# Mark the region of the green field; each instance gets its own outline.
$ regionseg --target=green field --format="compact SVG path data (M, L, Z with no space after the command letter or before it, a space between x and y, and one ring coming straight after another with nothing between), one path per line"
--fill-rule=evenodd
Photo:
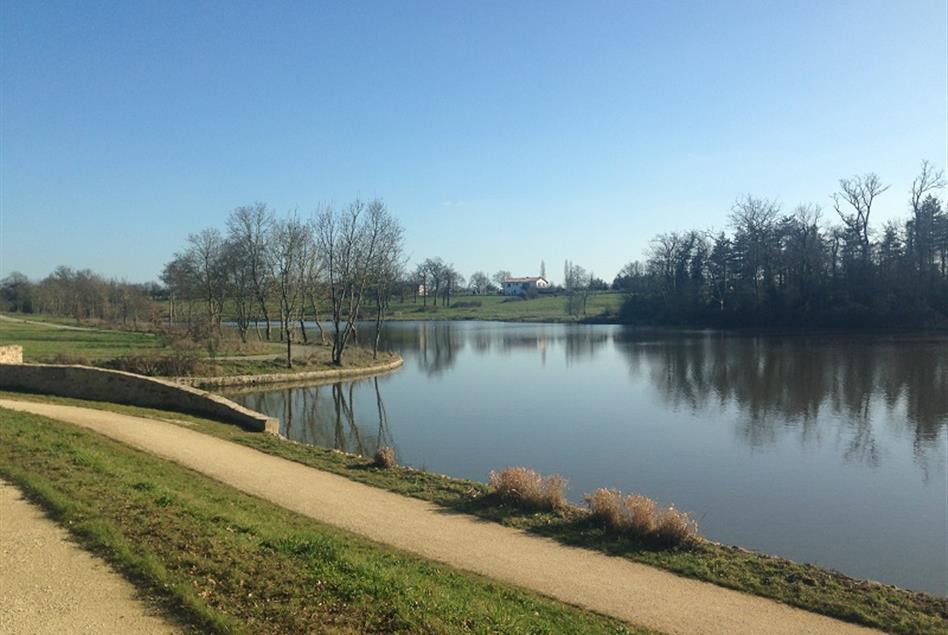
M616 316L625 295L618 293L604 292L589 295L585 314L571 315L566 312L566 298L562 296L542 295L532 299L510 298L498 295L466 295L452 297L451 306L434 305L430 297L426 307L420 297L417 301L393 302L388 317L396 320L417 319L471 320L542 321L557 322L607 318Z
M48 362L66 358L75 358L96 362L134 353L140 353L159 350L163 345L155 334L134 331L99 329L78 330L57 328L39 324L0 320L0 345L15 344L23 345L25 362Z
M24 346L24 362L71 363L106 365L144 374L163 374L149 371L149 367L155 359L182 353L158 334L145 332L89 327L61 329L41 318L36 320L31 316L29 322L0 319L0 345L17 344ZM339 368L331 364L331 347L316 343L306 346L294 345L294 368L287 369L284 359L286 346L278 341L264 342L253 339L245 345L231 332L214 353L223 359L206 359L210 354L193 343L188 353L199 359L188 372L170 373L208 376L239 375L316 371ZM371 350L352 346L347 349L342 368L359 368L392 361L396 357L388 353L380 353L378 359L373 358ZM126 364L118 364L123 359Z
M948 599L855 579L818 567L709 542L688 548L663 549L629 538L612 535L582 511L574 508L552 512L519 509L496 500L486 484L405 468L381 470L371 468L367 459L318 447L289 442L272 435L246 432L237 427L196 417L128 406L0 391L0 396L85 406L136 415L156 417L309 466L338 474L363 483L436 503L456 512L475 515L484 520L514 527L571 545L594 549L719 585L770 598L811 611L895 633L948 633Z
M198 632L245 633L472 633L645 633L611 620L366 540L252 497L182 467L128 447L78 427L29 414L0 410L0 474L22 488L85 546L101 554L143 591L143 595Z

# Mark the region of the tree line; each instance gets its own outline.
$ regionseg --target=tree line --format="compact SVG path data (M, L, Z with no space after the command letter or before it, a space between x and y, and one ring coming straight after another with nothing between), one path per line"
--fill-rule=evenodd
M631 262L618 273L612 287L629 293L620 313L622 320L635 323L686 324L714 326L814 326L819 327L942 326L948 323L948 220L941 196L945 183L944 174L926 161L909 189L908 216L901 222L890 221L877 228L870 223L880 197L891 189L874 173L840 180L838 191L832 195L833 222L825 222L820 207L803 204L784 214L778 202L748 195L738 199L731 208L729 232L691 231L658 234L651 242L645 262Z
M77 270L64 266L59 266L49 275L36 283L20 272L13 272L0 282L0 306L7 311L25 313L39 313L82 320L102 321L135 328L153 323L159 314L152 299L162 294L159 286L153 283L137 284L113 278L106 278L87 269Z
M381 325L393 293L403 271L403 229L380 199L366 201L356 200L340 208L325 205L306 220L295 213L278 216L264 203L238 207L228 217L225 231L211 227L189 235L186 246L166 264L160 277L168 290L169 321L185 323L190 329L206 331L197 336L212 337L221 335L225 312L232 318L238 335L244 342L253 328L261 339L279 339L286 344L286 364L291 367L293 342L309 343L308 322L312 321L321 343L332 344L332 362L341 366L346 347L355 339L358 318L370 309L375 319L374 352L377 356ZM273 334L273 324L279 325L279 334ZM195 315L194 299L200 304ZM322 327L327 321L329 333Z

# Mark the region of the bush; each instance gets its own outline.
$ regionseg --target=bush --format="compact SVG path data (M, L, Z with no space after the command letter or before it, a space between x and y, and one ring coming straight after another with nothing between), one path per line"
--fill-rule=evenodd
M499 472L491 471L489 480L491 488L503 501L530 508L556 510L567 506L565 491L567 483L566 479L558 475L543 477L534 470L523 467L509 467Z
M78 355L59 352L51 359L50 363L66 365L83 365L87 366L92 364L88 357Z
M149 376L186 376L203 374L205 367L204 363L193 351L175 351L167 355L153 354L132 354L110 360L103 365L107 368Z
M376 452L374 456L374 466L381 468L391 468L397 466L395 450L390 447L381 447Z
M657 511L657 524L653 532L654 537L658 543L671 546L694 543L699 539L697 523L685 513L677 510L673 506Z
M691 543L698 540L697 524L686 514L671 507L659 509L653 499L637 494L624 496L619 490L600 488L585 497L587 503L594 518L601 520L610 530L636 538L650 540L665 546L672 546Z

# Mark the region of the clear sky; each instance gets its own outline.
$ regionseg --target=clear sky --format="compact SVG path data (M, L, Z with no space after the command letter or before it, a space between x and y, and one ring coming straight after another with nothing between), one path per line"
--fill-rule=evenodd
M39 278L61 263L135 281L153 280L192 230L222 225L232 207L259 201L307 215L320 202L344 203L357 195L382 197L406 227L408 249L414 260L439 255L466 275L479 269L535 275L543 258L552 278L560 279L564 257L610 280L623 263L640 257L651 236L662 231L724 227L732 201L743 192L779 199L787 210L801 202L819 203L830 216L829 197L839 178L874 170L893 188L880 200L878 220L905 214L908 186L923 157L945 168L948 131L948 23L945 0L767 1L421 2L47 2L0 0L2 119L0 276L16 270Z

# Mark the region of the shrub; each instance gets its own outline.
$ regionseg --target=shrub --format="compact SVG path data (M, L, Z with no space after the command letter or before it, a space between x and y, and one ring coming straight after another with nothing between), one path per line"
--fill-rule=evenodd
M374 466L381 468L391 468L397 466L395 450L390 447L381 447L376 452L374 456Z
M624 496L619 490L600 488L585 497L592 515L603 522L610 530L637 538L650 540L665 546L672 546L690 543L698 539L697 524L686 514L671 507L659 509L653 499L637 494Z
M653 533L656 541L664 545L670 545L691 544L699 539L697 523L685 513L677 510L672 506L668 507L657 512L657 523Z
M66 365L91 365L90 359L84 356L60 352L59 352L52 358L50 363Z
M174 351L168 355L152 354L132 354L110 360L103 365L108 368L149 376L176 376L199 375L203 373L205 366L202 360L192 351Z
M562 476L554 475L543 477L534 470L523 467L508 467L499 472L491 471L489 480L491 488L503 501L530 508L554 510L564 508L567 504L565 494L567 482Z

